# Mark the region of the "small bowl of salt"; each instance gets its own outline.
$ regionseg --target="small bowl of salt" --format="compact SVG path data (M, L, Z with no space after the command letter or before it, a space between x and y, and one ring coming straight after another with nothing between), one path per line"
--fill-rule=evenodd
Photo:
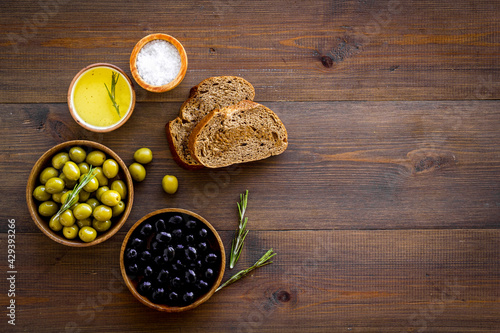
M183 46L178 40L173 37L166 34L157 33L146 36L139 41L135 46L132 52L130 60L130 67L132 75L138 84L143 88L152 92L165 92L174 88L180 84L186 74L187 66L187 56Z

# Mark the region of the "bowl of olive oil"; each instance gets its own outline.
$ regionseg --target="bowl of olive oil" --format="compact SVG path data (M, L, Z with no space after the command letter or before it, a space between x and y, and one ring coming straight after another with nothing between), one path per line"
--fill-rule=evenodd
M71 115L77 123L86 129L95 132L110 132L120 127L130 118L135 106L135 91L132 82L125 72L118 67L114 65L106 63L96 63L86 67L76 74L71 83L68 92L68 105Z

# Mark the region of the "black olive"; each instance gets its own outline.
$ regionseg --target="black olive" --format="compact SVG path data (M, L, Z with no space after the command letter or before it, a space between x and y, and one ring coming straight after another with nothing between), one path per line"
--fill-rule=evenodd
M151 277L154 273L154 271L152 267L148 265L144 268L143 273L145 277Z
M208 234L208 233L207 229L203 228L199 230L199 236L202 238L206 238Z
M151 250L153 250L155 252L161 251L162 247L161 243L155 240L156 241L152 241L150 245L151 246Z
M138 263L133 263L127 266L127 272L130 274L137 274L139 272L139 268L137 264Z
M163 257L166 262L169 262L173 260L175 256L175 250L172 246L168 246L164 251L163 253Z
M152 256L150 252L151 251L146 250L144 251L140 254L140 261L144 263L145 263L151 260Z
M209 286L208 283L203 280L199 280L196 284L196 286L198 289L203 291L204 290L208 289Z
M191 229L192 229L196 228L197 224L196 221L192 220L188 220L186 223L186 228Z
M180 239L181 238L183 233L181 229L176 229L172 231L172 235L177 239Z
M190 234L186 236L186 241L188 244L192 244L195 240L195 239L194 235Z
M212 253L210 253L206 256L205 261L208 263L214 263L216 262L218 258L216 254Z
M131 240L128 245L128 248L132 248L139 249L144 247L145 245L144 239L143 241L141 238L136 237Z
M183 221L182 217L178 215L173 215L175 216L170 217L168 221L170 223L168 224L176 225L182 222Z
M138 255L137 249L131 248L127 250L125 254L125 258L132 261L133 260L137 259Z
M185 251L186 258L191 261L193 261L197 259L197 252L196 248L189 246Z
M181 255L179 254L183 253L183 251L185 247L183 244L177 244L175 248L176 254Z
M161 255L157 256L153 259L153 260L155 264L159 267L163 265L165 262L163 256L159 256Z
M155 238L156 240L157 241L161 243L168 243L170 242L172 238L171 234L164 231L160 231L162 232L157 233Z
M187 292L183 295L183 301L187 303L191 303L193 301L194 297L194 293L189 291Z
M211 279L214 275L214 271L210 268L208 268L205 272L205 274L204 274L207 279Z
M198 248L200 252L205 252L208 248L208 246L206 242L202 242L198 244Z
M168 298L172 301L177 301L179 297L177 293L173 291L168 295Z
M162 231L166 230L166 225L164 220L162 219L158 219L155 223L155 231L158 233Z
M146 238L152 234L153 228L151 224L147 223L141 227L140 234L141 235Z
M157 280L158 282L163 284L164 283L168 282L169 276L170 275L168 271L168 270L163 269L158 273Z
M178 260L170 266L173 268L171 269L177 272L179 272L184 270L185 266L180 260Z
M190 269L186 271L185 275L185 279L187 283L192 283L196 282L197 279L196 274L193 270Z
M178 288L182 286L182 282L180 278L178 277L173 277L170 282L170 285L174 288Z
M139 293L140 294L144 296L148 295L152 289L152 284L150 281L146 280L142 280L139 284L137 288L137 289Z
M151 298L154 302L158 302L163 300L164 296L165 293L164 288L160 287L156 289L152 292Z

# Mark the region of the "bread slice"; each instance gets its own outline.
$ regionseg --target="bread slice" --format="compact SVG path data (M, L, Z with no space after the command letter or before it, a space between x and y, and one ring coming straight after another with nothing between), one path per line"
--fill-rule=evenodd
M214 109L222 108L239 102L243 100L253 100L255 96L255 91L253 86L243 78L234 76L220 76L206 79L191 89L190 96L182 105L178 117L170 122L166 125L167 137L170 149L175 160L183 167L189 169L195 169L203 167L198 161L191 156L188 146L189 135L201 119Z
M210 112L195 128L190 135L188 147L193 157L201 164L210 168L224 167L234 164L260 160L284 152L287 147L288 141L286 128L276 114L268 108L258 103L250 101L242 101L237 104Z

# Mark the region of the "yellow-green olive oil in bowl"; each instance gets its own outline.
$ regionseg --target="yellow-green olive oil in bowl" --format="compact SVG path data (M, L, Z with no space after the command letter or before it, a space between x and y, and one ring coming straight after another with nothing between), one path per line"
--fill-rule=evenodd
M132 114L135 104L135 93L132 82L122 70L114 65L102 63L98 63L89 66L81 70L75 77L71 83L68 93L68 104L71 114L77 123L88 130L96 132L108 132L118 128L126 122Z

